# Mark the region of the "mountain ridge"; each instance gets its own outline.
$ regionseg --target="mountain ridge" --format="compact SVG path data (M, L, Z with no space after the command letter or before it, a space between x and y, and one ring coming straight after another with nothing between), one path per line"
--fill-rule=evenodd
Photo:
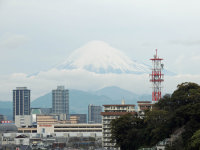
M94 91L85 91L73 89L69 89L69 101L70 113L82 113L87 114L89 104L99 105L101 106L104 104L120 104L122 99L125 99L125 103L128 104L135 104L139 100L151 100L151 95L146 94L140 95L133 93L129 91L116 86L111 86L109 87L105 87L101 89ZM31 108L51 108L52 106L52 97L51 92L48 92L48 93L39 97L35 99L31 102ZM8 116L8 119L12 120L12 101L0 101L0 114L2 114Z

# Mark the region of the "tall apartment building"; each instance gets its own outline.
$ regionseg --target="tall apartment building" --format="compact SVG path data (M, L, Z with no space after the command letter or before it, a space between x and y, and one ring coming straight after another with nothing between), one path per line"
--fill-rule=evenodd
M101 117L102 107L101 106L97 106L90 104L88 107L88 123L90 124L94 123L94 124L98 123L102 123L102 115Z
M101 113L102 117L102 121L103 127L102 125L103 131L102 129L103 136L102 143L104 148L107 149L117 150L120 148L116 148L114 143L111 142L111 135L110 122L114 119L118 118L123 115L128 114L126 113L136 114L135 109L135 105L125 104L123 100L122 103L123 104L113 105L103 105L104 107L104 112Z
M15 122L15 116L18 115L30 115L30 90L26 88L28 87L18 87L14 90L13 91L13 119Z
M69 90L64 88L64 86L57 86L57 89L53 90L52 91L52 112L55 114L67 114L65 115L69 116Z

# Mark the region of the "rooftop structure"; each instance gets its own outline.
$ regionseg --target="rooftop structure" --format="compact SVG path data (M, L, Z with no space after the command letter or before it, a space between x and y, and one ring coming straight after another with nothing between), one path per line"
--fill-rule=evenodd
M16 133L18 131L18 127L17 129L16 125L12 124L0 124L0 133Z

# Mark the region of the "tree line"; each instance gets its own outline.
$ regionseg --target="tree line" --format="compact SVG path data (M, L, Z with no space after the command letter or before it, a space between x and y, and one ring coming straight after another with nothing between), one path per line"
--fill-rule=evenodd
M165 95L159 102L154 105L152 110L146 110L143 117L136 115L127 114L117 119L111 121L111 127L112 141L116 142L116 146L123 150L136 150L140 148L151 147L155 146L159 142L174 135L176 136L171 143L166 146L166 150L200 150L200 87L197 83L186 82L177 86L177 88L171 95L169 94Z

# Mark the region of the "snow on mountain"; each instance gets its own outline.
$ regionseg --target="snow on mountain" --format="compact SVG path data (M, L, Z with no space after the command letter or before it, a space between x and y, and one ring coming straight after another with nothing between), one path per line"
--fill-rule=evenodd
M65 69L69 70L74 69L83 69L91 72L100 73L133 73L138 74L145 73L149 73L149 66L133 61L127 56L122 52L112 47L106 43L102 41L91 41L82 47L76 50L62 63L56 66L57 69Z

